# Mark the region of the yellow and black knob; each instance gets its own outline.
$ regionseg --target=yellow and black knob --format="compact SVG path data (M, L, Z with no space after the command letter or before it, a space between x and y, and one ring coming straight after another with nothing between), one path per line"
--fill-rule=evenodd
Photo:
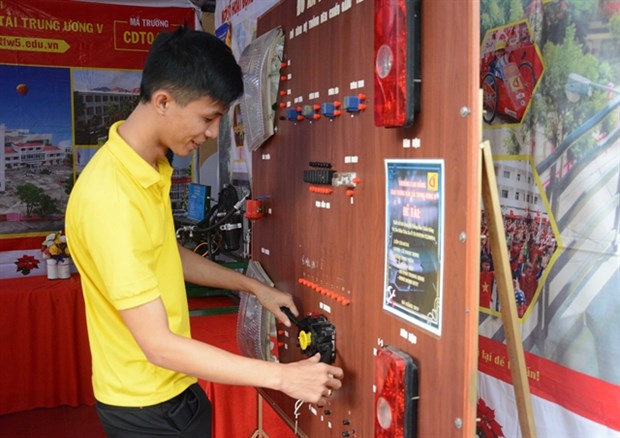
M317 314L310 314L305 316L299 320L289 311L291 310L283 306L282 311L287 314L292 323L298 325L298 341L300 349L308 356L313 356L317 353L320 353L322 362L331 364L335 362L335 354L336 350L335 343L335 327L325 316Z
M299 330L299 332L298 339L301 350L305 352L312 344L312 334L311 332L307 332L303 330Z

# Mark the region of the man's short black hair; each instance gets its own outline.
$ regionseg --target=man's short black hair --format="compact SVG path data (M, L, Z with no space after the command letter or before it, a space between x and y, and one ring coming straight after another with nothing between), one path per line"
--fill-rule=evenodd
M163 32L157 35L151 47L144 66L140 90L141 102L150 102L154 92L162 89L168 91L179 104L185 105L194 100L207 96L226 108L243 94L242 71L228 46L214 35L180 26L175 32Z

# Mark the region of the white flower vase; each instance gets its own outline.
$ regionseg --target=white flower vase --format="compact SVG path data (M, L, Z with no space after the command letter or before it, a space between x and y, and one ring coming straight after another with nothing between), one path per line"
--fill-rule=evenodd
M46 260L47 270L47 277L49 280L53 280L58 278L58 267L57 260L52 258L50 258Z
M58 262L57 266L57 270L58 278L61 279L67 279L71 277L71 266L70 259L66 258L62 259L64 260Z

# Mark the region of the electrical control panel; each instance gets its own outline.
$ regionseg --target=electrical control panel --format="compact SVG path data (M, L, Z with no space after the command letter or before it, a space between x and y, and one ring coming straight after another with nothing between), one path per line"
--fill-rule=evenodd
M404 111L385 112L381 124L376 124L376 25L392 18L386 13L376 20L376 0L283 0L258 20L258 35L280 26L285 36L276 109L275 134L252 154L253 193L264 198L259 219L252 226L252 255L279 289L292 293L301 315L291 327L278 326L278 356L281 363L302 360L318 350L323 360L345 369L343 387L333 393L327 406L301 405L280 392L262 390L263 395L298 435L312 437L433 436L473 436L475 428L475 395L477 352L477 259L479 255L480 173L480 118L477 71L479 11L475 1L404 1L416 16L402 22L412 31L404 38L397 27L382 33L381 47L387 45L393 53L410 53L413 46L421 50L415 67L410 58L398 65L398 73L414 93L395 90L400 102L409 101ZM407 286L399 290L401 312L385 311L391 300L386 285L391 271ZM414 165L404 178L388 170L391 162ZM416 294L431 294L430 310L423 313ZM431 210L442 218L431 221L417 220ZM429 329L432 312L441 312L441 321ZM382 97L381 109L391 104L389 93ZM381 56L386 78L390 60ZM379 382L395 384L399 394ZM427 258L428 252L442 257Z

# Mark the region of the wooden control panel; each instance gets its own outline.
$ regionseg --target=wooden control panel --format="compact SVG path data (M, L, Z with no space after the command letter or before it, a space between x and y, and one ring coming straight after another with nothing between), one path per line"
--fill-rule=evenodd
M480 153L481 119L478 90L479 12L477 2L446 0L423 0L421 7L421 80L420 107L410 128L376 127L374 121L374 87L375 73L373 0L284 0L259 19L258 35L280 25L286 35L276 118L277 133L253 153L253 197L264 197L264 215L252 225L252 259L259 261L278 288L292 293L302 314L321 314L335 326L335 364L345 369L343 388L335 393L329 406L302 405L297 418L298 434L311 437L375 436L377 353L382 346L391 346L410 356L417 366L418 390L415 436L473 436L475 431L480 207ZM440 330L431 330L384 310L386 273L386 206L391 200L386 188L386 159L441 162L441 270L436 283L442 290L438 305L442 315ZM305 358L294 328L280 331L280 361L287 362ZM293 429L295 422L295 401L277 392L262 392ZM302 117L291 117L295 110Z

